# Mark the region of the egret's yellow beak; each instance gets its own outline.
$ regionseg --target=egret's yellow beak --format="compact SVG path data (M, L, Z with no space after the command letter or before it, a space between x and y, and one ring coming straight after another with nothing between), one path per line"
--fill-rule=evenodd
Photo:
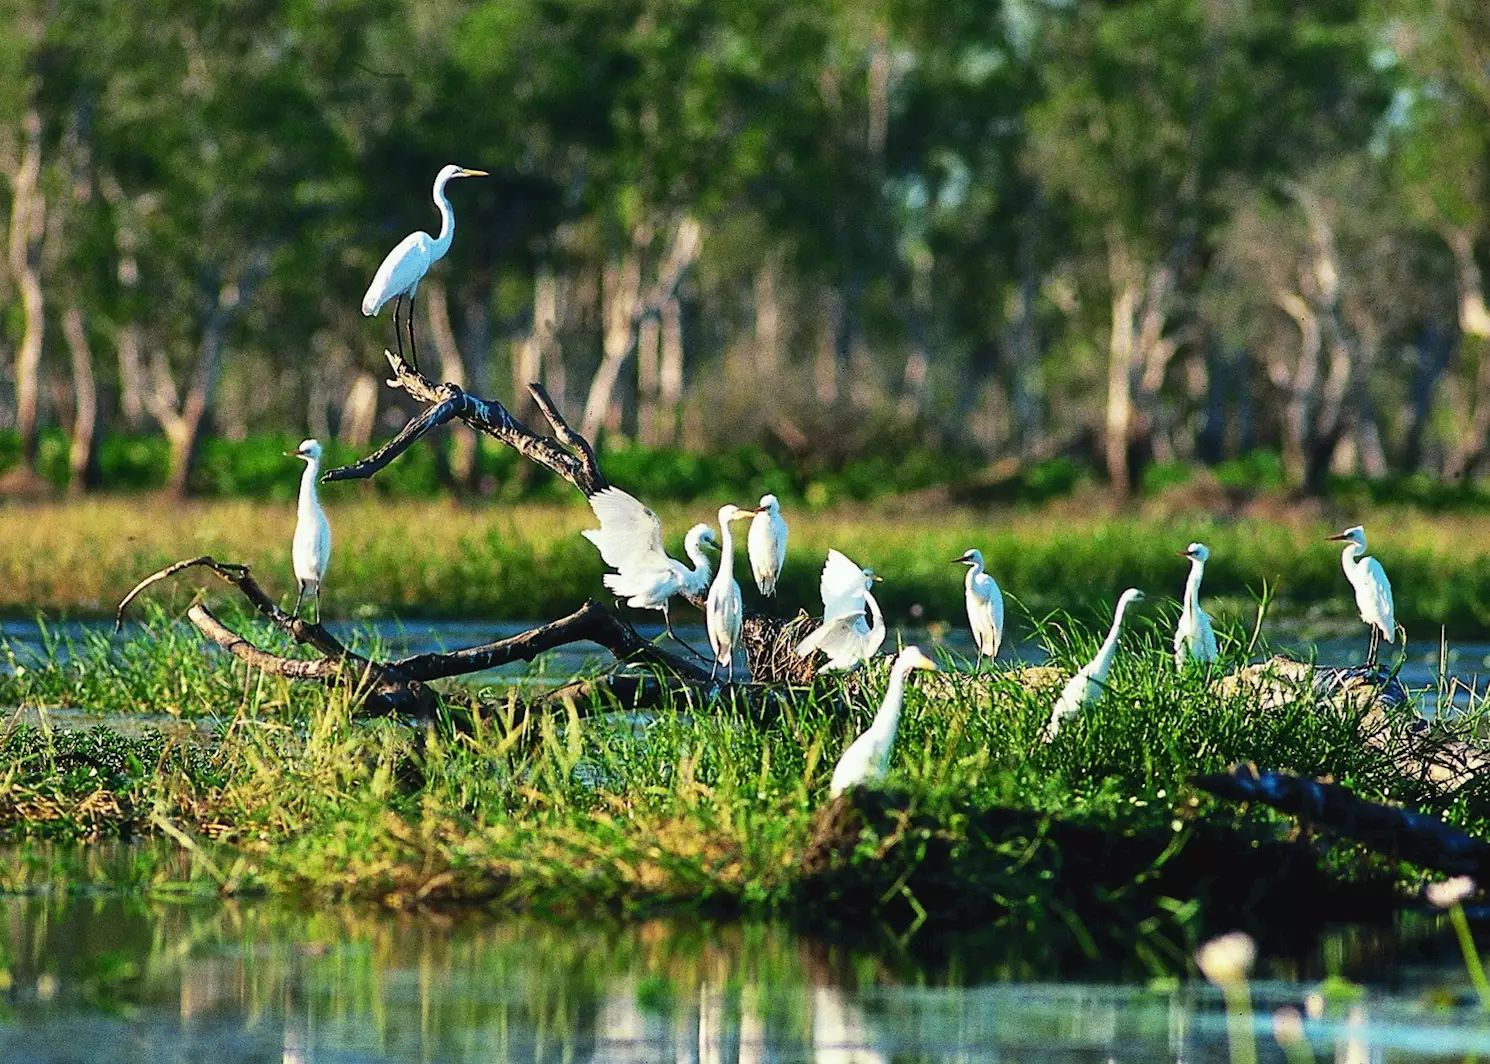
M305 457L305 452L301 450L297 449L295 450L283 452L284 455L290 457Z
M1326 541L1341 541L1350 539L1351 537L1345 533L1341 533L1326 537Z
M464 177L472 177L489 176L488 172L482 170L463 168L459 172L459 176Z

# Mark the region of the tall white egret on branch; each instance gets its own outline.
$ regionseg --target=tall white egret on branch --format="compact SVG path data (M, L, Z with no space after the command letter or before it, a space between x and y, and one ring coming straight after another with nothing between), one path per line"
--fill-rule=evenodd
M1353 526L1338 534L1326 538L1330 541L1345 541L1346 545L1342 552L1342 568L1353 588L1361 620L1370 626L1370 638L1366 665L1376 665L1380 640L1384 638L1389 643L1395 642L1396 627L1392 589L1382 566L1375 557L1364 557L1366 549L1366 536L1362 526Z
M882 613L870 589L873 583L881 579L872 570L861 568L836 549L831 549L820 578L820 592L824 607L824 622L800 642L795 652L804 659L821 649L829 659L818 671L848 671L876 654L886 635ZM866 608L872 620L866 621Z
M766 596L774 596L777 583L785 561L788 537L788 529L780 511L779 501L775 495L768 493L759 498L759 507L751 523L747 538L748 554L754 578L760 592Z
M410 361L417 370L417 351L414 332L414 299L420 282L430 267L447 253L452 242L455 225L454 211L444 191L449 181L456 178L488 176L487 172L453 165L443 166L433 184L432 196L441 218L441 228L435 238L422 231L417 231L404 238L384 259L363 297L361 308L365 316L377 316L388 300L395 300L393 315L399 355L403 355L402 334L399 330L399 307L406 296L409 301L407 323L410 345Z
M301 458L306 463L299 490L296 526L292 542L292 566L298 585L298 593L293 616L298 617L305 595L309 592L315 600L317 624L321 619L319 601L320 587L329 563L331 548L331 534L329 522L318 500L317 486L322 450L320 443L314 439L305 439L295 451L285 452L286 456Z
M1218 655L1217 642L1211 620L1199 604L1199 591L1209 553L1204 543L1192 542L1179 555L1190 559L1191 565L1185 588L1182 609L1174 639L1175 664L1182 669L1191 661L1204 665L1215 661Z
M937 671L937 665L916 646L907 646L898 654L892 667L888 687L882 703L870 727L853 742L841 757L832 774L829 791L830 797L837 797L849 788L879 781L887 774L900 719L906 681L911 670L920 669Z
M965 603L970 626L979 655L978 667L982 668L982 658L994 659L999 651L1004 633L1004 606L1003 595L995 580L984 571L984 558L979 550L970 548L953 564L966 564L968 568L965 578Z
M1053 740L1064 723L1098 700L1106 686L1106 679L1114 658L1125 613L1131 604L1143 600L1144 594L1141 590L1130 588L1125 591L1118 600L1112 625L1106 638L1093 659L1079 670L1066 685L1055 705L1042 735L1042 741L1047 743Z
M712 529L706 523L693 526L685 537L684 552L693 564L692 569L669 556L664 549L660 519L649 507L619 488L609 487L588 497L592 509L601 523L601 529L583 530L581 534L597 547L605 563L617 571L602 578L606 587L633 608L661 610L668 635L684 646L689 645L678 637L670 625L669 600L679 594L697 600L708 591L712 565L702 548L719 546Z
M746 510L728 503L718 511L718 518L722 543L720 566L709 589L705 610L708 635L714 655L714 666L711 670L711 679L721 664L727 667L729 679L733 683L733 653L740 636L743 617L743 608L740 587L733 577L733 536L730 526L733 521L755 516L756 510Z

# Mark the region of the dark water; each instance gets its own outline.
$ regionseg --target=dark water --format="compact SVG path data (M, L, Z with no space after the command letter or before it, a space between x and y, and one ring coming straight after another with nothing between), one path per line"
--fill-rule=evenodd
M501 1062L512 1061L881 1064L896 1062L1068 1061L1075 1062L1220 1062L1232 1059L1222 1001L1208 986L1182 981L1143 985L1002 981L1011 974L968 957L938 971L817 943L775 926L705 926L656 922L618 926L559 926L524 920L377 916L335 911L295 913L261 904L168 905L105 898L0 898L0 1061L38 1064L134 1062ZM1317 1059L1347 1062L1467 1059L1490 1051L1490 1020L1471 1005L1461 966L1399 967L1351 1000L1309 1001L1317 983L1290 965L1265 964L1252 988L1253 1012L1246 1018L1262 1061L1283 1059L1271 1033L1272 1011L1285 1006L1307 1012L1306 1033Z

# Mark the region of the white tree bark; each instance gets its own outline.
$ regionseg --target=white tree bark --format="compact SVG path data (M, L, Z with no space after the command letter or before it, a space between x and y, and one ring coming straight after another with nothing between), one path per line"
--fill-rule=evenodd
M21 342L15 355L16 422L21 444L20 475L30 478L35 474L39 424L40 369L45 327L44 295L40 276L39 259L46 228L47 209L44 195L39 186L41 163L41 119L38 111L32 107L24 116L22 150L17 166L9 176L12 190L12 209L9 231L9 267L20 297L23 330Z

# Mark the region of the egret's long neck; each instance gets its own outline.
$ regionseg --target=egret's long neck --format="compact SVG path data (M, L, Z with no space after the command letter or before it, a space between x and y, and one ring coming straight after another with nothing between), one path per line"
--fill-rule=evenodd
M1099 679L1104 678L1109 669L1117 648L1122 623L1127 604L1123 601L1118 607L1110 630L1105 640L1093 661L1092 675Z
M889 682L884 699L869 730L876 735L888 737L892 740L897 732L903 701L906 678L908 670L897 665L892 668Z
M702 545L697 537L691 535L685 539L685 553L693 565L693 576L698 585L706 584L709 578L712 567L710 560L703 551Z
M1183 609L1186 614L1193 614L1199 610L1199 591L1203 576L1204 562L1198 559L1193 559L1184 594Z
M715 579L727 586L729 581L733 580L733 538L730 523L726 521L721 521L721 556L718 573Z
M874 596L866 590L865 597L866 603L871 616L871 632L880 631L884 631L884 623L882 613Z
M1365 553L1365 546L1350 540L1342 551L1342 567L1348 576L1359 562Z
M448 250L453 239L455 220L453 209L445 193L446 180L437 180L433 190L433 200L441 216L441 227L433 242L432 253L434 261L442 258Z
M969 564L965 577L965 587L971 589L977 576L985 570L982 561L972 561Z
M317 483L319 472L319 459L313 458L305 458L306 467L303 472L300 486L298 502L298 515L303 518L314 515L317 507Z

